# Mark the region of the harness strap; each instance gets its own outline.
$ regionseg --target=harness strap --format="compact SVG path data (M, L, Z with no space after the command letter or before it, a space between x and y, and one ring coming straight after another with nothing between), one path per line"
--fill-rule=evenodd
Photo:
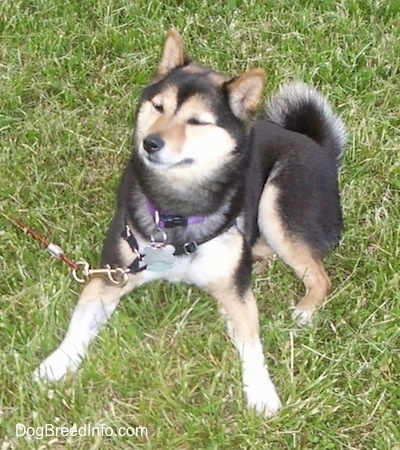
M132 262L127 268L130 273L134 274L142 271L146 269L146 265L140 267L140 262L143 261L143 255L140 254L139 250L139 246L137 240L131 231L129 225L126 225L124 229L121 233L121 237L126 240L136 257Z
M129 225L126 225L124 229L121 234L121 237L128 242L129 245L136 257L135 259L128 267L133 274L139 271L144 270L146 266L139 268L140 261L143 261L143 255L139 251L139 245L137 240L131 231ZM187 255L192 254L196 252L199 244L195 241L190 241L192 242L185 243L181 245L175 246L174 256ZM201 242L203 243L207 241Z

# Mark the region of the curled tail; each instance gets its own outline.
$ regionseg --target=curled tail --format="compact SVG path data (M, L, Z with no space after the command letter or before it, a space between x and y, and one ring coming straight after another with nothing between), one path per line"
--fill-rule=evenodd
M301 82L290 82L282 85L278 91L271 97L266 106L266 118L276 123L289 130L304 134L315 141L329 152L335 159L340 159L347 142L347 133L343 122L333 111L327 99L315 89Z

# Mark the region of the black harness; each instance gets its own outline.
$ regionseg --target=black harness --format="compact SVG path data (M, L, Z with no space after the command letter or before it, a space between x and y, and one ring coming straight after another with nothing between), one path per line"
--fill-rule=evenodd
M166 237L165 228L172 228L182 226L187 226L192 223L198 223L206 221L208 217L202 217L201 221L199 216L186 217L166 213L158 213L150 204L149 213L154 211L153 215L158 230ZM126 240L135 256L135 258L126 269L133 275L149 268L146 259L146 255L140 251L138 242L126 220L125 227L121 233L121 237ZM186 242L182 244L174 246L173 256L192 255L196 252L199 246L209 241L228 229L236 223L236 218L210 236L200 241L194 241ZM149 246L162 250L165 247L170 245L155 240L152 235Z
M136 256L132 263L127 267L130 273L134 274L142 271L148 268L144 260L144 255L140 253L139 246L138 242L131 230L130 226L126 224L124 229L121 234L121 237L126 240L135 256ZM195 241L188 242L181 245L175 246L174 256L190 255L196 252L199 245L213 238L209 238L199 243ZM180 226L179 224L174 226ZM141 263L145 263L142 266Z

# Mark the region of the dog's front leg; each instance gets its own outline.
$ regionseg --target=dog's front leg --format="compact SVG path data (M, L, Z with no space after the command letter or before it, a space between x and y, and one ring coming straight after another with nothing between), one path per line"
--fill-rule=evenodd
M240 295L234 286L225 289L220 285L214 285L210 291L219 301L221 308L221 312L225 315L227 320L228 332L239 353L242 363L242 370L243 386L249 408L254 408L258 413L262 413L268 417L273 415L281 408L281 403L269 373L264 357L262 345L259 334L259 322L258 311L256 301L250 288L246 291L244 295Z
M85 286L82 292L77 305L73 313L66 336L58 348L40 364L33 374L34 379L38 381L56 381L62 378L69 372L75 372L78 368L84 355L85 350L92 340L96 337L100 327L108 320L116 308L122 295L132 289L132 284L131 279L126 287L122 288L117 286L113 286L99 278L94 278Z

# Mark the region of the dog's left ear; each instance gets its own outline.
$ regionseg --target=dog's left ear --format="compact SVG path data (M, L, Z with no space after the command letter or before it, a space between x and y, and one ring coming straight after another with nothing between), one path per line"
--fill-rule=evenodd
M184 66L187 62L187 57L185 52L184 43L182 38L178 31L173 28L171 28L168 33L165 41L162 55L161 60L159 64L157 72L157 76L164 76L172 70L177 67Z
M233 112L238 118L247 122L252 119L256 112L264 90L265 82L265 72L261 69L254 69L230 80L225 85L228 91L229 100L230 106Z

